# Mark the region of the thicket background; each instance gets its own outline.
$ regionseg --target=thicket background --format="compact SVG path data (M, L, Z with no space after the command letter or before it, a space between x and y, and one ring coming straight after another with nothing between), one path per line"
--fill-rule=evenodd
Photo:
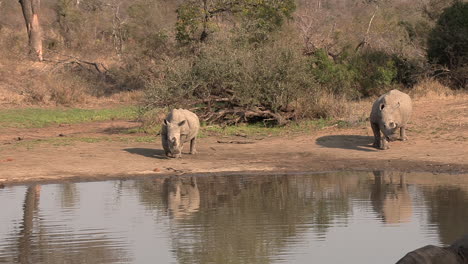
M192 109L208 122L228 123L249 122L264 120L279 124L295 119L335 116L346 110L346 102L378 95L393 88L409 90L423 82L425 87L446 85L454 89L468 89L468 3L464 1L443 0L218 0L42 0L40 16L43 32L44 62L34 62L27 52L28 41L20 5L15 1L0 1L0 97L18 97L18 103L71 105L88 102L92 98L105 98L124 93L128 101L137 100L144 112L167 107L182 107Z

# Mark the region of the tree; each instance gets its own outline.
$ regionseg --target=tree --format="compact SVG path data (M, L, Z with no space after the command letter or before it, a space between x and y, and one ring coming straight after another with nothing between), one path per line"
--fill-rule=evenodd
M179 42L186 43L196 40L203 41L208 37L210 24L215 17L228 16L232 18L240 20L243 28L255 37L254 41L266 39L266 34L273 31L281 26L285 19L291 18L292 14L296 7L294 0L187 0L185 3L181 4L177 10L178 19L176 25L177 34L176 37Z
M42 41L42 37L40 24L39 19L40 0L19 0L21 5L23 14L25 21L28 35L30 52L35 54L38 60L41 61L43 60Z

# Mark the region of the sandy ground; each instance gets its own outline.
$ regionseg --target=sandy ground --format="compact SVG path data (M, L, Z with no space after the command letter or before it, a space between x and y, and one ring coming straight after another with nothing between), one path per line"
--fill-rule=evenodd
M270 172L305 171L364 170L388 170L468 173L468 95L418 100L413 104L415 110L408 132L409 142L391 142L389 150L382 151L370 147L373 140L371 129L368 124L350 128L330 127L296 135L268 137L261 139L238 137L231 138L209 137L200 139L198 147L199 153L195 155L184 155L182 159L165 159L159 139L154 143L128 143L121 141L87 143L83 142L75 142L71 145L57 146L51 143L45 143L28 147L27 144L17 145L18 137L23 141L52 138L62 136L68 137L77 136L122 136L118 134L120 128L136 126L136 123L119 121L74 125L63 125L42 129L0 129L0 184L6 184L31 181L84 180L152 175L218 172L255 171ZM248 144L237 144L242 141Z

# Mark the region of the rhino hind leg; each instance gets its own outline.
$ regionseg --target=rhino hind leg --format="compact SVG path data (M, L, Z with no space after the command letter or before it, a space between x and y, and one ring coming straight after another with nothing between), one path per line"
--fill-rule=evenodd
M196 148L196 138L195 136L192 140L191 138L190 145L190 154L195 154L197 153Z
M371 122L371 126L373 131L374 137L373 147L378 148L380 148L381 144L381 140L380 129L378 124L374 123Z
M400 130L400 139L401 141L405 141L409 139L407 138L406 134L405 127L401 127Z

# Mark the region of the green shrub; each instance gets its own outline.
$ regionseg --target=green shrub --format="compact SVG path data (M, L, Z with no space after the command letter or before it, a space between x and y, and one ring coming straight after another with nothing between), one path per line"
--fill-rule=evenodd
M354 57L353 65L359 72L358 82L360 87L360 93L365 96L379 95L385 88L393 83L397 76L398 71L396 67L396 64L392 56L384 52L369 50Z
M312 74L315 79L332 94L338 94L351 97L358 97L359 93L357 85L358 75L357 69L353 68L353 65L342 55L339 62L335 62L324 50L318 50L311 58L310 62L312 66Z
M468 81L468 3L464 3L460 1L456 1L453 5L444 10L438 20L436 26L429 35L427 55L430 62L434 64L439 64L447 67L451 71L447 73L451 79L460 87L467 87Z
M261 42L269 38L269 34L274 31L280 29L286 19L290 19L296 7L294 0L273 1L269 0L223 0L205 1L187 0L177 8L176 39L184 45L196 40L204 41L211 30L213 17L228 17L224 24L225 29L234 29L250 42ZM228 26L227 21L236 21Z
M290 0L282 1L271 1L265 0L261 1L255 0L244 0L243 4L240 8L240 15L242 23L238 31L240 37L250 43L260 43L271 39L271 33L281 28L285 21L292 18L292 14L296 7L295 2Z
M418 83L422 78L427 71L428 68L426 63L414 59L410 59L402 56L396 55L392 55L392 58L395 63L395 66L397 70L397 74L395 78L395 82L403 85L407 87L412 87Z
M197 3L192 1L182 5L177 9L177 13L178 17L176 24L176 38L180 43L185 44L189 43L194 40L199 39L196 35L202 26L204 13L200 6L197 5Z
M367 50L362 53L352 53L344 52L334 59L330 57L322 50L318 50L310 59L312 70L312 74L316 81L322 85L328 91L333 94L343 96L350 98L357 98L365 96L377 95L388 86L392 85L397 78L399 73L397 67L397 58L382 51L371 50Z

